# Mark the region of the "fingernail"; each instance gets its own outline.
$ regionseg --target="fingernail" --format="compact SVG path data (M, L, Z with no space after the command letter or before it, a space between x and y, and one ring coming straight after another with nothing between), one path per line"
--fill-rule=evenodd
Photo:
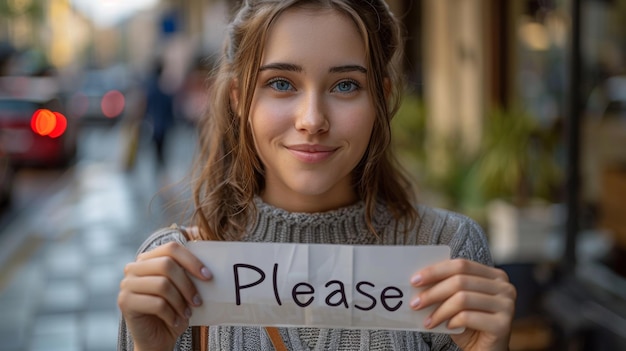
M187 319L191 318L192 313L190 309L188 308L186 308L184 312L184 314Z
M206 278L206 279L210 279L212 276L211 272L210 271L207 267L202 267L201 272L202 276Z
M414 308L418 307L421 301L422 300L418 297L417 297L410 302L410 306Z
M424 326L427 328L429 328L432 322L432 320L430 317L428 318L424 321Z
M411 280L411 284L417 285L418 284L422 281L422 279L421 275L417 274L418 275L413 276Z
M200 296L199 295L195 295L192 300L192 301L195 306L198 306L202 304L202 300Z

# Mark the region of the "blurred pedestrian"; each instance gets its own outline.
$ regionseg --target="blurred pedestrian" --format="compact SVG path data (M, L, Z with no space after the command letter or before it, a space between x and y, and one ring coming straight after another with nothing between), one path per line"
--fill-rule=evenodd
M151 128L152 141L155 151L158 170L165 168L166 164L166 143L168 138L168 134L174 125L174 91L168 90L167 81L164 77L164 64L163 60L157 60L151 73L148 78L146 88L146 110L145 117Z
M208 282L212 274L183 244L191 238L207 240L295 242L370 245L449 245L452 258L426 268L407 278L416 287L425 288L409 303L415 311L437 304L424 323L426 330L446 322L449 328L465 327L464 332L454 335L395 330L318 329L303 326L291 328L265 328L241 326L213 326L202 328L208 338L200 348L241 350L306 349L323 349L333 345L339 350L436 350L507 351L516 292L504 271L494 268L484 233L476 223L463 215L415 204L409 184L393 160L390 147L390 121L398 105L402 83L398 68L402 54L399 24L382 0L357 1L351 0L246 0L229 27L229 38L213 84L208 113L201 122L198 173L194 178L195 215L191 232L174 227L162 229L146 240L136 261L127 265L118 300L123 316L120 326L119 350L191 350L193 328L187 328L192 308L203 303L189 275Z

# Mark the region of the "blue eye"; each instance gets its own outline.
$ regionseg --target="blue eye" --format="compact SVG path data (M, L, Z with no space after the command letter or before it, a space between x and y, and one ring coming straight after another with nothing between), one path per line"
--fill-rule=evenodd
M357 90L361 87L355 82L350 80L340 82L335 86L334 90L341 93L349 93Z
M289 91L293 90L293 86L287 80L281 79L276 79L269 82L268 86L278 91Z

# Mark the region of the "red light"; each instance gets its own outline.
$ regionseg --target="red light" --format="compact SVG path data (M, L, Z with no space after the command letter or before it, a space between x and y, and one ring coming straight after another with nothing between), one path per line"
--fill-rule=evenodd
M39 109L33 113L31 120L31 127L34 132L42 136L48 136L52 138L56 138L62 135L66 131L67 125L67 120L65 116L58 112L53 112L47 109Z
M48 135L56 128L57 122L57 118L50 110L44 109L39 109L33 113L31 120L31 127L34 132L38 134L43 136Z
M104 115L108 118L115 118L123 112L125 104L125 100L124 95L120 92L116 90L111 90L104 95L101 102L101 108Z
M54 129L47 135L52 138L56 138L62 135L66 131L67 125L67 121L66 117L62 114L58 112L53 113L56 118L56 125Z

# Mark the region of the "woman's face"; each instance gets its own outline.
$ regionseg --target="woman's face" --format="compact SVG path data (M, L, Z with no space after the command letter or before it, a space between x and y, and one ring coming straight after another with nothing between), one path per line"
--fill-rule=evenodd
M251 107L250 122L257 152L265 168L265 187L261 195L265 202L292 212L317 212L330 210L353 203L357 198L352 183L351 173L366 151L375 119L375 109L368 93L366 74L368 67L363 41L353 21L335 10L317 10L291 9L280 15L269 30L267 40Z

